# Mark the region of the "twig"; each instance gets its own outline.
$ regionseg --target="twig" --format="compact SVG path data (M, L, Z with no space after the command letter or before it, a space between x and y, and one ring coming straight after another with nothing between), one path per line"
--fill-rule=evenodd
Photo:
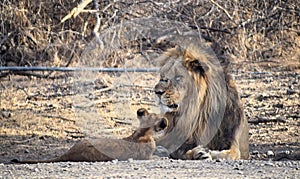
M99 32L101 21L100 17L99 10L98 0L95 0L93 1L94 5L94 9L98 11L94 14L94 15L96 19L96 23L93 30L93 33L95 37L97 42L100 46L100 49L104 49L104 44L102 40L100 38Z
M25 76L33 77L42 78L46 78L50 77L48 75L38 74L27 72L17 71L15 72L8 72L0 73L0 78L1 78L11 75L11 74Z
M214 0L210 0L210 2L217 6L219 8L223 11L224 11L226 15L227 15L230 20L234 20L233 19L226 9L224 8L216 2Z
M110 98L106 99L101 99L87 102L83 102L78 104L74 104L74 107L77 108L88 108L98 104L107 103L112 102L113 100L111 96Z
M285 123L286 121L284 119L280 118L271 119L263 118L258 118L257 120L249 121L250 124L257 124L261 123L276 122L280 122Z
M14 141L15 144L20 144L27 143L38 138L39 137L41 136L34 136L31 138L20 141Z
M133 105L145 105L152 106L156 106L158 105L154 102L140 101L142 102L134 102L130 104Z
M112 87L108 87L104 88L94 91L94 94L98 94L104 92L109 91L115 88L115 86L110 86Z
M40 115L43 117L52 118L62 119L63 120L73 122L75 123L75 120L64 118L66 117L59 116L49 115L44 114Z
M126 125L132 125L132 121L128 120L125 119L121 120L115 118L111 118L111 120L112 120L116 123Z
M75 17L74 18L80 13L81 13L82 10L91 2L93 1L91 0L83 0L77 7L73 8L71 12L62 19L61 22L62 23L71 18L71 17Z

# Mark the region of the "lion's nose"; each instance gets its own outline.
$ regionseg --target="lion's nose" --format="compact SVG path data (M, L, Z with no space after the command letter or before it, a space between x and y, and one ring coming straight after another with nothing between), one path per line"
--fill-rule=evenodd
M165 93L165 89L164 91L162 88L158 83L156 86L155 84L154 90L155 94L160 97L162 95Z
M164 91L156 90L155 93L156 95L160 96L164 94L166 92Z

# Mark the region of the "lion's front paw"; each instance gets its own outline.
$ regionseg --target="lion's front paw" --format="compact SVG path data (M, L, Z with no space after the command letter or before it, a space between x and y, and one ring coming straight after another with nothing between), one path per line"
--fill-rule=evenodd
M198 146L192 149L193 150L188 150L186 153L186 155L187 159L192 160L212 160L212 157L208 150L209 149L206 149L201 146Z

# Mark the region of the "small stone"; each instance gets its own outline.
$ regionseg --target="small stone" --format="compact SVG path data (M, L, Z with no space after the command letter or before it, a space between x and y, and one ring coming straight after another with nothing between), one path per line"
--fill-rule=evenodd
M114 159L116 160L112 160L113 165L114 164L118 163L118 159Z
M274 163L269 162L264 165L268 166L275 166Z
M252 152L253 155L258 155L259 153L259 151L255 150L253 151Z
M234 167L234 170L240 170L240 168L238 167Z
M133 160L134 159L130 158L129 157L128 162L133 162Z
M1 112L0 110L0 116L2 112L2 116L6 118L7 118L11 117L11 113L8 111L3 111Z
M256 96L256 100L261 101L263 101L264 97L262 94L260 94Z
M274 104L273 107L280 108L282 109L284 106L282 103L276 103L278 104Z
M296 91L291 89L288 89L286 92L287 95L292 95L296 93Z
M267 152L267 156L270 157L274 156L274 152L270 150L268 151Z

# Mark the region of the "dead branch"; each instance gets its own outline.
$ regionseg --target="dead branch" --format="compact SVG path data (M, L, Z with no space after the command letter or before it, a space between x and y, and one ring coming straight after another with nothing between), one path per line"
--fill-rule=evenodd
M31 77L43 78L47 78L49 77L48 73L47 75L32 73L31 72L19 71L12 71L8 70L11 72L6 72L0 73L0 78L3 78L13 74L14 75L26 76Z
M226 9L224 8L219 4L213 0L211 0L209 1L215 5L225 13L230 20L234 20L233 19Z
M284 119L280 118L275 118L271 119L265 118L260 118L260 116L257 120L249 121L250 124L256 124L263 123L276 122L280 122L285 123L286 121Z
M77 7L73 8L71 12L62 19L61 22L62 23L69 19L73 17L74 18L79 14L80 14L83 9L91 2L93 1L91 0L83 0Z
M57 116L51 115L42 114L41 116L43 117L52 118L60 119L66 121L74 122L75 124L75 120L69 119L61 116Z
M94 15L96 19L96 23L93 30L93 33L95 37L97 42L100 46L100 49L104 49L104 45L101 39L100 38L99 32L101 21L99 11L98 13L99 9L98 0L95 0L93 1L95 10L97 10L97 11Z
M115 118L111 118L111 120L112 120L116 123L126 125L132 125L132 121L128 119L125 118L125 119L120 120Z

